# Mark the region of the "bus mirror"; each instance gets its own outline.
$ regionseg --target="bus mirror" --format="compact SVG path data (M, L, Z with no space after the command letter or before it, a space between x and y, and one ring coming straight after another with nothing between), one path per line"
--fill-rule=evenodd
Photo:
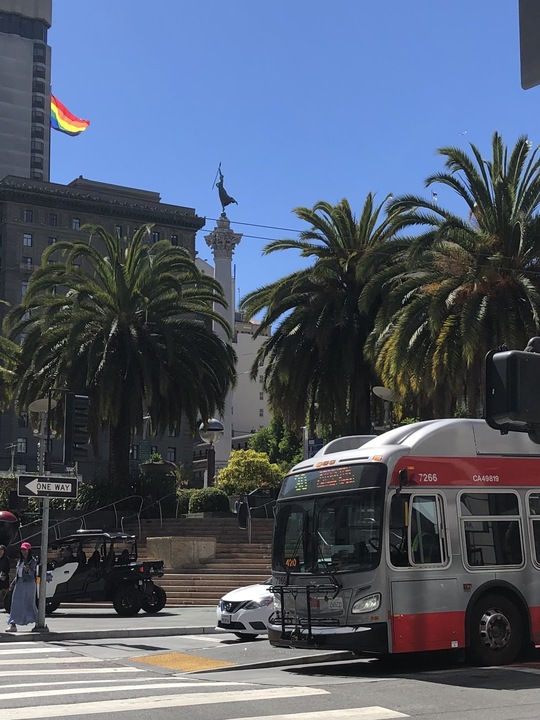
M409 480L408 473L406 468L402 468L398 473L399 488L398 492L402 490L402 488L408 485Z

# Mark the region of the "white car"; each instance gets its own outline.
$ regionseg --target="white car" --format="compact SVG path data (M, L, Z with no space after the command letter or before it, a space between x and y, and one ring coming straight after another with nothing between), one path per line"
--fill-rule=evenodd
M260 634L266 634L268 630L268 620L273 611L273 604L274 598L269 589L272 583L271 578L264 583L246 586L232 591L222 597L217 606L217 628L233 633L239 638L245 640L253 640Z

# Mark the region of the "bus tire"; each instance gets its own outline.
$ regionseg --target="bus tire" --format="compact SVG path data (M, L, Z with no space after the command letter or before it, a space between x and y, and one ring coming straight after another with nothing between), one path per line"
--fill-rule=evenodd
M524 650L524 624L519 610L511 600L502 595L490 594L481 598L472 609L470 620L470 641L469 650L474 662L480 665L503 665L513 663Z

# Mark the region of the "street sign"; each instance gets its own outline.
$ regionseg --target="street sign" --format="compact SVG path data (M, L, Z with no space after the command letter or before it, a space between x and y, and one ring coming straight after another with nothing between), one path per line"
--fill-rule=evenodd
M20 475L18 478L18 485L17 494L22 497L77 498L78 478L74 477L46 476Z
M325 443L324 439L315 437L317 438L312 438L308 439L308 443L307 458L313 458L318 451L323 447Z

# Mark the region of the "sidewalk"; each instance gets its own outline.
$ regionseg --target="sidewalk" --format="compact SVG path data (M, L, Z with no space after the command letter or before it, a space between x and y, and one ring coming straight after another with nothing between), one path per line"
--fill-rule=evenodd
M142 612L132 617L120 617L110 605L85 605L65 604L45 619L48 631L32 632L32 626L19 627L17 633L6 633L8 615L4 612L0 612L0 643L26 641L51 641L73 639L89 639L133 637L164 636L217 633L215 629L216 611L214 607L206 606L191 606L164 608L160 613L150 614Z

